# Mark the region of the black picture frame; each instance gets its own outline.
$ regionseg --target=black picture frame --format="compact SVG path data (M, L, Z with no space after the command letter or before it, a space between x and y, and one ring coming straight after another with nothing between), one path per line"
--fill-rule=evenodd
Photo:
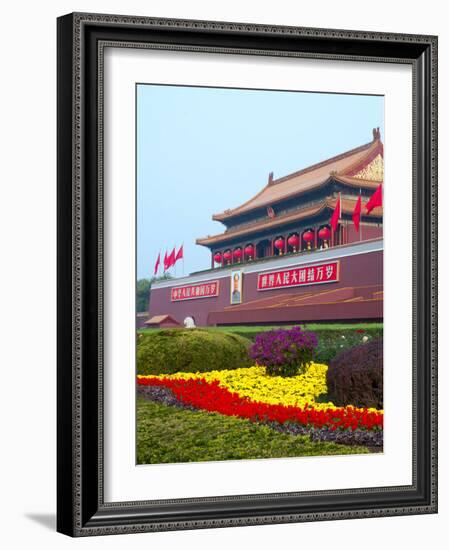
M58 163L57 168L58 190L58 289L58 394L57 531L72 536L80 536L294 522L429 513L437 513L437 114L437 37L431 36L232 23L77 13L60 17L57 22L58 38L57 76L58 86ZM249 52L254 55L298 55L313 58L405 63L413 66L413 393L413 482L411 486L222 497L183 498L167 501L149 501L105 503L103 497L102 461L103 457L102 314L103 309L102 218L102 122L99 109L102 99L102 46L104 42L128 45L164 44L168 48L226 49L227 54Z

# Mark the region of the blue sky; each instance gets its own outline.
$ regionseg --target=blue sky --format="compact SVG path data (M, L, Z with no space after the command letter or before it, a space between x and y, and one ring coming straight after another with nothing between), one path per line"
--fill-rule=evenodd
M378 96L192 87L138 84L137 92L137 278L151 277L158 252L184 244L184 274L210 268L210 255L208 249L195 244L195 238L222 232L224 225L211 220L212 214L237 206L257 193L266 184L270 170L277 178L370 141L373 127L379 126L384 141L384 98ZM182 262L178 262L176 276L182 275Z

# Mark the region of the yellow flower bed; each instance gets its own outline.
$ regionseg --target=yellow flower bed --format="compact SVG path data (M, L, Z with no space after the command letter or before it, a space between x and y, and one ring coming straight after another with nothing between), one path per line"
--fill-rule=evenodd
M265 368L261 366L231 370L218 370L198 373L180 372L169 375L138 375L138 378L181 379L204 379L208 382L218 381L219 385L241 396L247 397L253 401L271 404L289 405L303 407L307 404L315 409L338 409L332 402L316 403L315 400L319 395L327 393L326 377L327 365L312 362L305 373L292 377L269 376L265 372ZM368 411L377 411L373 407Z
M170 375L153 376L154 378L177 379L189 379L202 378L209 382L217 380L221 386L226 388L230 391L249 398L253 401L257 401L269 404L279 404L303 407L307 403L317 409L336 408L333 403L315 403L315 398L322 394L327 392L326 379L327 365L312 362L306 373L291 377L270 376L265 374L265 368L260 366L230 370L211 371L200 373L188 373L180 372ZM142 376L138 378L151 378L152 376Z

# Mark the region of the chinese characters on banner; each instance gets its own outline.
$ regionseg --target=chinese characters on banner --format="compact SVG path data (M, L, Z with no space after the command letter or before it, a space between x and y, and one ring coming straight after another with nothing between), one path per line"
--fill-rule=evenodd
M219 292L219 281L208 281L208 282L192 285L188 285L171 289L171 301L179 301L183 300L204 298L218 296Z
M339 280L339 261L316 265L310 265L298 268L291 269L259 274L257 288L259 290L267 290L316 284L336 282Z

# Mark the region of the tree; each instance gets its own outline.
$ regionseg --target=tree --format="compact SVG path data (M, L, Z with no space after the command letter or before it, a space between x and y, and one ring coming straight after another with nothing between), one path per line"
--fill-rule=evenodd
M166 274L148 279L144 278L137 281L136 292L136 304L137 312L144 312L148 310L151 287L154 282L171 279L173 278L171 274L167 273Z

